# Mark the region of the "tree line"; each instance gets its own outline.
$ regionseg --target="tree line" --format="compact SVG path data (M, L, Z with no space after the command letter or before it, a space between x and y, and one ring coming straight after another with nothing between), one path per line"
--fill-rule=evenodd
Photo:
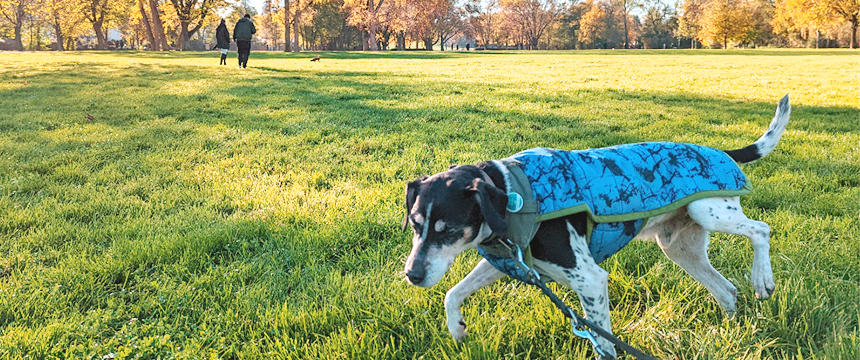
M266 0L260 14L243 0L0 0L0 48L23 50L56 50L126 48L154 50L205 50L214 43L214 29L222 17L232 24L246 13L251 14L259 29L255 41L258 47L290 51L313 50L443 50L468 45L483 49L687 48L707 47L718 48L772 46L797 47L856 47L860 0L656 0Z

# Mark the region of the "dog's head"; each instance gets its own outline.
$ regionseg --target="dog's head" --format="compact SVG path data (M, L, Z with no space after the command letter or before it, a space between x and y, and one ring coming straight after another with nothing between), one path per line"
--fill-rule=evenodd
M407 259L405 269L409 282L416 286L430 287L436 284L452 264L455 257L464 250L475 247L481 242L493 235L504 236L507 229L503 216L507 199L505 192L492 184L486 174L476 166L467 165L452 167L447 171L412 181L406 186L406 205L407 215L403 227L409 226L413 229L412 249Z

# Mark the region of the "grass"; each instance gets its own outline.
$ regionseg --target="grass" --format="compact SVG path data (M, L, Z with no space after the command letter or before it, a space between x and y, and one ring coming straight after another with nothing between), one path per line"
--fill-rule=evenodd
M720 51L437 53L323 53L320 64L307 61L315 54L253 53L247 70L218 66L215 53L0 53L0 358L153 358L564 359L593 358L587 342L572 337L561 316L536 289L505 280L475 294L463 307L471 336L462 345L451 341L444 324L443 296L479 259L473 251L461 256L440 284L429 290L407 285L401 273L412 235L399 231L404 183L418 176L443 170L449 165L503 157L529 147L583 148L650 140L693 142L725 149L748 145L765 130L780 96L791 92L793 117L778 149L764 160L742 167L758 190L742 199L748 215L773 227L772 254L777 290L772 300L756 301L748 278L753 251L745 238L716 233L710 251L714 265L739 288L738 315L728 319L705 289L662 255L654 243L636 242L602 264L610 273L613 329L621 338L664 359L860 359L860 57L856 51L741 50ZM556 287L569 304L579 307L573 292Z

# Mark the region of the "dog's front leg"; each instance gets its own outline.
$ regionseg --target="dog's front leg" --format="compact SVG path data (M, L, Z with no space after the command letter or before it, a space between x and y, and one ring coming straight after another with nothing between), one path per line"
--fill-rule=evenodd
M496 270L487 260L482 259L468 275L446 293L444 305L446 310L447 324L450 333L455 340L460 341L467 335L465 328L466 325L460 311L460 307L465 299L479 289L495 282L501 278L504 274Z
M550 262L535 259L535 264L541 273L545 274L560 284L570 287L577 293L587 318L608 332L612 333L608 292L608 273L597 265L591 256L586 239L584 234L580 234L568 221L567 228L570 236L569 240L576 264L571 270ZM615 359L617 355L614 345L605 338L595 335L599 346L603 352L605 359Z

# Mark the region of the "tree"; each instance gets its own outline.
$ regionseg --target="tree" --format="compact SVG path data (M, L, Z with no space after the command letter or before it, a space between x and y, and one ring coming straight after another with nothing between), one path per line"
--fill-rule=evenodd
M588 47L595 47L602 43L605 47L606 31L605 23L608 17L606 9L603 3L599 3L592 0L587 0L584 5L585 9L580 21L580 34L579 41Z
M12 27L14 36L13 39L17 50L23 50L22 29L27 16L32 12L32 7L35 5L33 0L0 0L0 15L2 15L2 19L9 23Z
M433 24L433 31L440 41L441 51L445 51L445 43L454 35L461 31L463 26L463 19L462 11L450 0L436 2L438 3Z
M669 8L661 3L655 3L648 7L647 11L642 21L642 25L641 40L645 48L665 48L671 46L673 42L673 33L675 33L677 23Z
M106 32L104 24L107 16L108 5L108 0L83 0L82 13L86 20L90 21L97 38L97 49L106 49Z
M471 0L465 4L465 10L469 17L469 24L477 38L482 42L485 48L487 48L493 36L493 32L498 10L498 0Z
M639 7L639 3L634 0L613 0L614 4L618 11L620 11L622 19L624 40L624 49L629 48L630 44L630 30L629 21L630 11L635 7Z
M45 0L41 9L43 16L50 25L54 33L56 44L56 50L62 51L67 49L66 41L71 40L77 33L83 19L77 6L80 5L74 0Z
M343 5L350 15L348 19L350 24L364 29L367 33L366 41L362 45L363 49L368 49L374 51L379 50L377 38L380 26L378 17L380 9L385 0L346 0Z
M850 42L849 47L853 49L856 46L860 46L857 42L857 37L858 23L860 23L860 0L817 0L816 3L824 7L844 20L850 23L851 27Z
M502 0L500 4L509 20L520 31L519 37L528 42L529 49L536 50L540 39L549 25L556 21L562 9L556 0Z
M744 30L742 25L746 20L741 8L736 0L710 0L705 5L700 22L700 28L697 36L701 41L713 44L720 43L725 50L728 45L728 41L737 39L742 35Z
M142 0L149 2L150 12L151 10L150 17L154 39L156 42L153 46L153 50L160 50L165 51L169 49L162 19L162 13L159 7L159 0Z
M684 0L681 5L681 15L678 20L678 24L677 35L681 37L686 37L691 39L691 48L696 48L696 40L701 27L700 23L706 0Z
M177 45L177 50L187 50L188 41L201 27L204 23L206 16L209 15L217 4L216 0L170 0L176 15L179 21L179 33Z

